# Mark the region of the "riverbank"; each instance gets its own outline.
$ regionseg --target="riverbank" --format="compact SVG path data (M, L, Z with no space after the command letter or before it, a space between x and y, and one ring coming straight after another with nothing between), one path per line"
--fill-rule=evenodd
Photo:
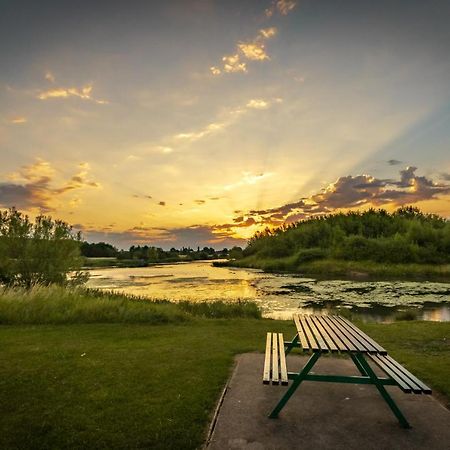
M299 263L297 259L293 257L265 259L253 256L240 259L222 262L214 262L213 265L217 267L233 267L259 269L271 273L282 272L295 273L324 279L332 279L389 280L423 280L445 282L450 282L450 264L437 265L427 264L399 264L387 263L383 264L370 261L347 261L332 259L325 259Z

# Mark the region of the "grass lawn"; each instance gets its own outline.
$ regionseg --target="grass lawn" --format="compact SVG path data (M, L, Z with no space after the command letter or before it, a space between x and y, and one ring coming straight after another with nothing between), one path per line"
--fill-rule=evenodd
M266 330L279 331L290 337L295 331L292 323L253 319L205 319L195 318L180 324L153 325L125 323L114 324L0 325L0 448L42 449L53 448L109 448L195 449L202 445L211 413L232 368L234 355L238 353L263 350ZM392 355L448 399L450 395L450 323L401 322L388 325L358 324L389 350Z

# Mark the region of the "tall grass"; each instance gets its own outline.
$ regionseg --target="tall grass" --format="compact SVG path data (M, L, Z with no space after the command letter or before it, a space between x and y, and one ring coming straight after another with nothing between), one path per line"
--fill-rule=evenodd
M212 302L191 303L187 302L175 303L167 301L156 301L109 292L104 292L79 288L75 289L69 289L57 286L38 286L29 289L19 288L0 288L0 324L53 324L76 323L136 323L159 324L186 322L196 316L208 318L222 318L243 317L260 318L260 312L255 304L246 302L236 303Z

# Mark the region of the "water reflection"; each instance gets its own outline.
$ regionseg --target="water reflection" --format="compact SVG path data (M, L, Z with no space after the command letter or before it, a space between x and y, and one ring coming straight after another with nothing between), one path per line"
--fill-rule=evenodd
M413 318L436 321L450 321L450 283L423 282L324 280L317 280L313 278L304 278L297 275L269 274L257 270L220 267L213 267L208 261L155 266L142 268L117 268L92 270L88 286L142 296L152 299L167 299L175 301L188 300L195 301L224 300L228 301L247 300L255 301L261 308L265 317L290 319L293 312L333 313L348 310L363 320L390 321L399 315L404 318Z

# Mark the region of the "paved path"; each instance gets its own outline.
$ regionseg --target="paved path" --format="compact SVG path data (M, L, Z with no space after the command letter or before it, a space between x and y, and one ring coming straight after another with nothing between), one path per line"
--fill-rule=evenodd
M413 428L406 430L402 428L374 386L310 382L304 381L280 414L279 419L268 419L267 414L276 404L286 389L284 386L262 385L263 354L240 354L220 409L209 445L208 450L244 449L253 450L325 449L368 450L396 449L409 450L417 449L438 450L450 450L450 412L431 396L406 394L396 387L387 387ZM321 358L313 369L317 373L326 373L358 375L351 360L336 358ZM298 370L305 362L305 357L289 355L287 359L288 371Z

